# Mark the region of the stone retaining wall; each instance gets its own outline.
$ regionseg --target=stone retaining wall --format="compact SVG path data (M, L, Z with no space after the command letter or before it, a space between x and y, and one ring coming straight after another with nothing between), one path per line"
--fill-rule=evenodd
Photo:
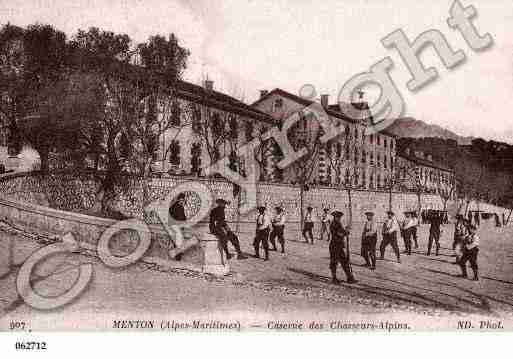
M58 181L57 177L44 178L34 173L18 173L0 176L0 219L4 219L27 232L56 235L61 236L71 232L82 248L94 251L102 234L110 227L118 222L117 220L102 218L74 212L71 210L78 210L93 206L94 191L89 191L96 187L93 183L76 181ZM149 224L148 229L152 239L152 243L143 260L152 263L163 265L170 265L167 254L167 249L163 244L167 243L169 237L161 225ZM201 270L202 260L202 251L191 251L184 255L184 261L179 263L175 267L196 270ZM120 237L133 237L135 232L129 231L119 231L112 239L123 241ZM54 206L66 207L66 210L50 208Z
M37 172L6 175L0 182L0 196L7 200L48 207L68 213L89 213L96 206L95 197L99 187L93 178L85 176L79 179L65 174L55 174L42 177ZM223 198L233 201L227 208L227 220L234 223L237 217L236 202L233 198L233 187L231 183L220 179L202 179L182 177L175 178L153 179L149 181L149 196L151 201L165 199L176 185L192 181L199 181L211 190L213 198ZM292 225L297 225L300 217L300 192L298 187L282 184L258 183L257 188L257 203L272 208L277 205L282 205L286 210L288 222ZM388 208L389 194L385 192L351 191L354 222L363 222L365 212L370 210L376 212L376 219L381 222L385 217L385 213ZM336 208L348 214L348 192L331 188L316 188L304 193L304 207L312 206L317 217L321 215L323 207ZM129 180L128 190L122 193L117 200L118 210L128 218L140 218L152 224L159 223L156 217L143 216L142 197L143 180L134 177ZM417 196L413 193L392 193L392 209L401 216L405 210L415 210L417 206ZM422 209L443 209L443 204L438 195L425 194L421 196ZM241 215L239 223L243 232L250 232L254 230L255 211ZM478 205L472 202L470 209L497 213L500 217L503 212L510 213L506 209L482 203ZM201 198L192 194L188 194L186 211L189 215L196 212L201 204ZM97 218L89 215L84 218ZM449 207L454 206L450 201Z

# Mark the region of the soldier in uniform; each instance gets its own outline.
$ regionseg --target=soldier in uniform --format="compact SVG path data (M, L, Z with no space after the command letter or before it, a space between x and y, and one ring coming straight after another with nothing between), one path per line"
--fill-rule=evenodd
M304 223L304 227L302 233L303 236L307 244L308 243L309 243L308 237L310 237L310 243L312 244L314 243L313 232L314 225L313 214L312 212L313 208L309 206L308 208L307 206L307 212L305 216Z
M232 256L228 249L228 241L230 241L234 247L237 253L237 259L243 259L247 258L241 253L240 244L237 236L233 232L228 225L226 221L225 212L225 205L231 203L223 199L217 199L216 202L217 206L211 210L210 215L209 227L210 233L214 234L218 238L220 245L222 249L226 254L227 259L231 259Z
M328 242L330 238L330 233L329 229L330 221L329 210L328 208L324 208L322 217L321 218L321 225L320 240L323 240L325 233L327 237Z
M404 242L405 248L404 254L411 255L411 252L413 231L415 227L415 223L411 215L411 212L405 212L405 219L402 226L402 234Z
M255 258L260 258L260 242L264 250L264 259L265 261L269 260L269 237L271 225L271 221L269 217L266 213L266 207L261 206L257 208L258 214L256 222L256 229L255 238L253 244L255 252Z
M349 234L349 228L344 228L341 220L343 213L339 211L332 212L333 220L330 226L331 237L329 245L330 259L330 268L332 276L332 281L335 285L340 283L337 277L336 273L338 264L340 263L346 275L348 283L357 283L353 275L347 255L346 250L347 238Z
M377 228L373 218L374 218L374 212L365 212L367 220L364 225L362 236L362 255L365 260L366 264L371 270L375 270L376 266L376 254L377 232Z
M469 225L469 234L465 237L463 250L463 254L459 262L462 272L462 277L467 278L467 273L466 262L469 261L474 274L473 280L479 280L478 273L478 266L477 262L479 250L479 238L476 232L478 228L474 225Z
M434 241L435 245L435 255L437 256L439 255L440 243L441 227L442 221L442 217L439 212L433 211L429 217L430 226L430 230L429 234L427 254L429 256L431 253L431 249Z
M459 261L463 253L464 240L468 233L464 218L461 214L457 214L456 218L456 222L455 226L453 243L452 247L455 253L456 260L455 263L459 265Z
M272 246L273 246L273 250L277 251L276 243L275 239L277 238L279 243L281 246L281 253L285 253L284 247L285 243L284 234L284 230L286 219L283 208L278 206L279 207L275 207L276 213L272 221L272 229L270 237L270 241Z
M395 214L391 211L387 211L388 219L384 223L382 229L382 234L383 238L380 247L380 259L383 260L386 248L389 245L391 245L396 255L398 263L401 263L400 258L400 254L398 245L397 240L398 233L400 230L399 225L395 217Z
M419 248L418 243L418 229L420 224L417 213L416 211L411 211L412 219L414 226L412 229L412 239L415 244L415 249L417 249Z

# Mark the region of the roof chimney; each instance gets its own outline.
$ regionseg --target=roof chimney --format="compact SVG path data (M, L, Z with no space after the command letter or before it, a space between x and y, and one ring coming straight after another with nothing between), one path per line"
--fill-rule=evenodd
M321 97L321 105L325 108L329 107L328 106L329 99L329 95L327 94L322 94Z
M205 90L209 91L213 91L214 83L214 81L210 80L205 80L204 82L204 86Z
M260 90L260 98L261 98L265 97L268 93L268 90Z

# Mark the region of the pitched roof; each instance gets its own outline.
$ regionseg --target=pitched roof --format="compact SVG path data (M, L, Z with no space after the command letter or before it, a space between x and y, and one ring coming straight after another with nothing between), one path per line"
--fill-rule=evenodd
M244 116L246 116L274 125L276 124L276 120L271 116L252 107L226 94L213 90L208 90L201 86L182 80L178 80L174 83L167 80L165 75L161 73L154 73L152 79L156 81L161 81L166 85L175 87L177 91L177 97L190 101L233 113ZM149 75L148 70L143 66L130 63L125 63L118 61L113 61L113 65L120 66L122 70L118 74L128 76L136 72L138 78L147 78Z
M273 95L273 94L277 94L283 97L287 98L304 106L309 106L315 102L298 96L283 90L279 88L276 88L271 91L252 104L251 106L254 107L264 100ZM329 107L325 109L328 115L342 119L351 122L356 122L355 120L346 116L340 111L335 111Z
M251 117L251 118L265 122L272 125L276 125L276 120L271 116L237 99L223 93L213 90L208 90L201 86L184 81L177 82L178 96L189 101L206 105L225 111L231 112L239 115Z
M345 103L342 110L339 104L328 105L325 109L326 113L330 116L341 119L348 122L355 123L359 121L368 117L361 117L361 110L369 110L369 116L372 116L367 102L360 102L358 103ZM288 92L279 88L275 88L252 104L251 106L254 107L266 99L274 94L287 98L304 106L309 106L314 103L314 102ZM385 129L386 130L379 131L383 134L393 137L398 137L393 134Z

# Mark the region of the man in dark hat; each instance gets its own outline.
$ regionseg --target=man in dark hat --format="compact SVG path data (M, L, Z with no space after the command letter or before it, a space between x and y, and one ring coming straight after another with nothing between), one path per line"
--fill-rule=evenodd
M266 213L266 206L261 206L257 208L258 214L256 221L256 231L255 238L253 244L255 252L255 257L260 258L260 245L261 243L264 250L264 259L265 261L269 260L269 237L271 226L271 221L269 217Z
M304 219L304 225L303 229L302 234L307 244L308 243L309 243L308 237L310 237L310 243L313 244L314 242L313 234L314 222L312 210L314 209L311 206L307 207L307 212Z
M283 208L279 206L275 207L276 214L272 220L272 230L270 236L270 240L272 247L273 245L273 250L277 251L275 238L277 238L279 243L281 247L281 253L285 253L284 247L285 243L284 234L284 230L286 219Z
M374 212L364 212L367 220L364 225L362 236L362 242L361 246L362 248L361 252L366 264L371 270L375 270L376 266L376 253L377 233L377 229L376 225L374 221Z
M344 228L341 220L344 213L335 210L332 214L333 220L330 226L331 237L329 245L330 259L330 268L332 276L332 281L335 285L341 283L337 278L336 272L338 264L340 263L346 275L348 283L355 283L357 282L354 277L351 269L349 260L346 251L346 246L349 234L349 228Z
M180 193L177 197L176 201L170 206L169 211L169 215L176 221L182 221L180 222L186 221L185 209L184 204L185 206L185 195L184 193Z
M324 236L325 233L327 237L328 242L330 238L330 234L329 229L330 221L329 208L324 208L323 213L321 217L321 223L320 240L323 240Z
M399 225L395 217L395 213L391 211L387 211L388 218L384 223L382 229L382 234L383 238L380 247L380 259L383 260L386 248L389 245L391 245L396 255L398 263L400 263L400 254L397 241L398 232L400 231Z
M210 233L214 234L219 240L220 245L226 255L227 259L231 259L232 256L228 249L228 241L230 241L234 247L237 253L237 259L243 259L247 258L241 253L240 244L237 236L233 232L228 225L226 221L225 213L225 209L226 205L231 203L223 199L217 199L216 202L217 206L211 210L210 215L209 227Z

